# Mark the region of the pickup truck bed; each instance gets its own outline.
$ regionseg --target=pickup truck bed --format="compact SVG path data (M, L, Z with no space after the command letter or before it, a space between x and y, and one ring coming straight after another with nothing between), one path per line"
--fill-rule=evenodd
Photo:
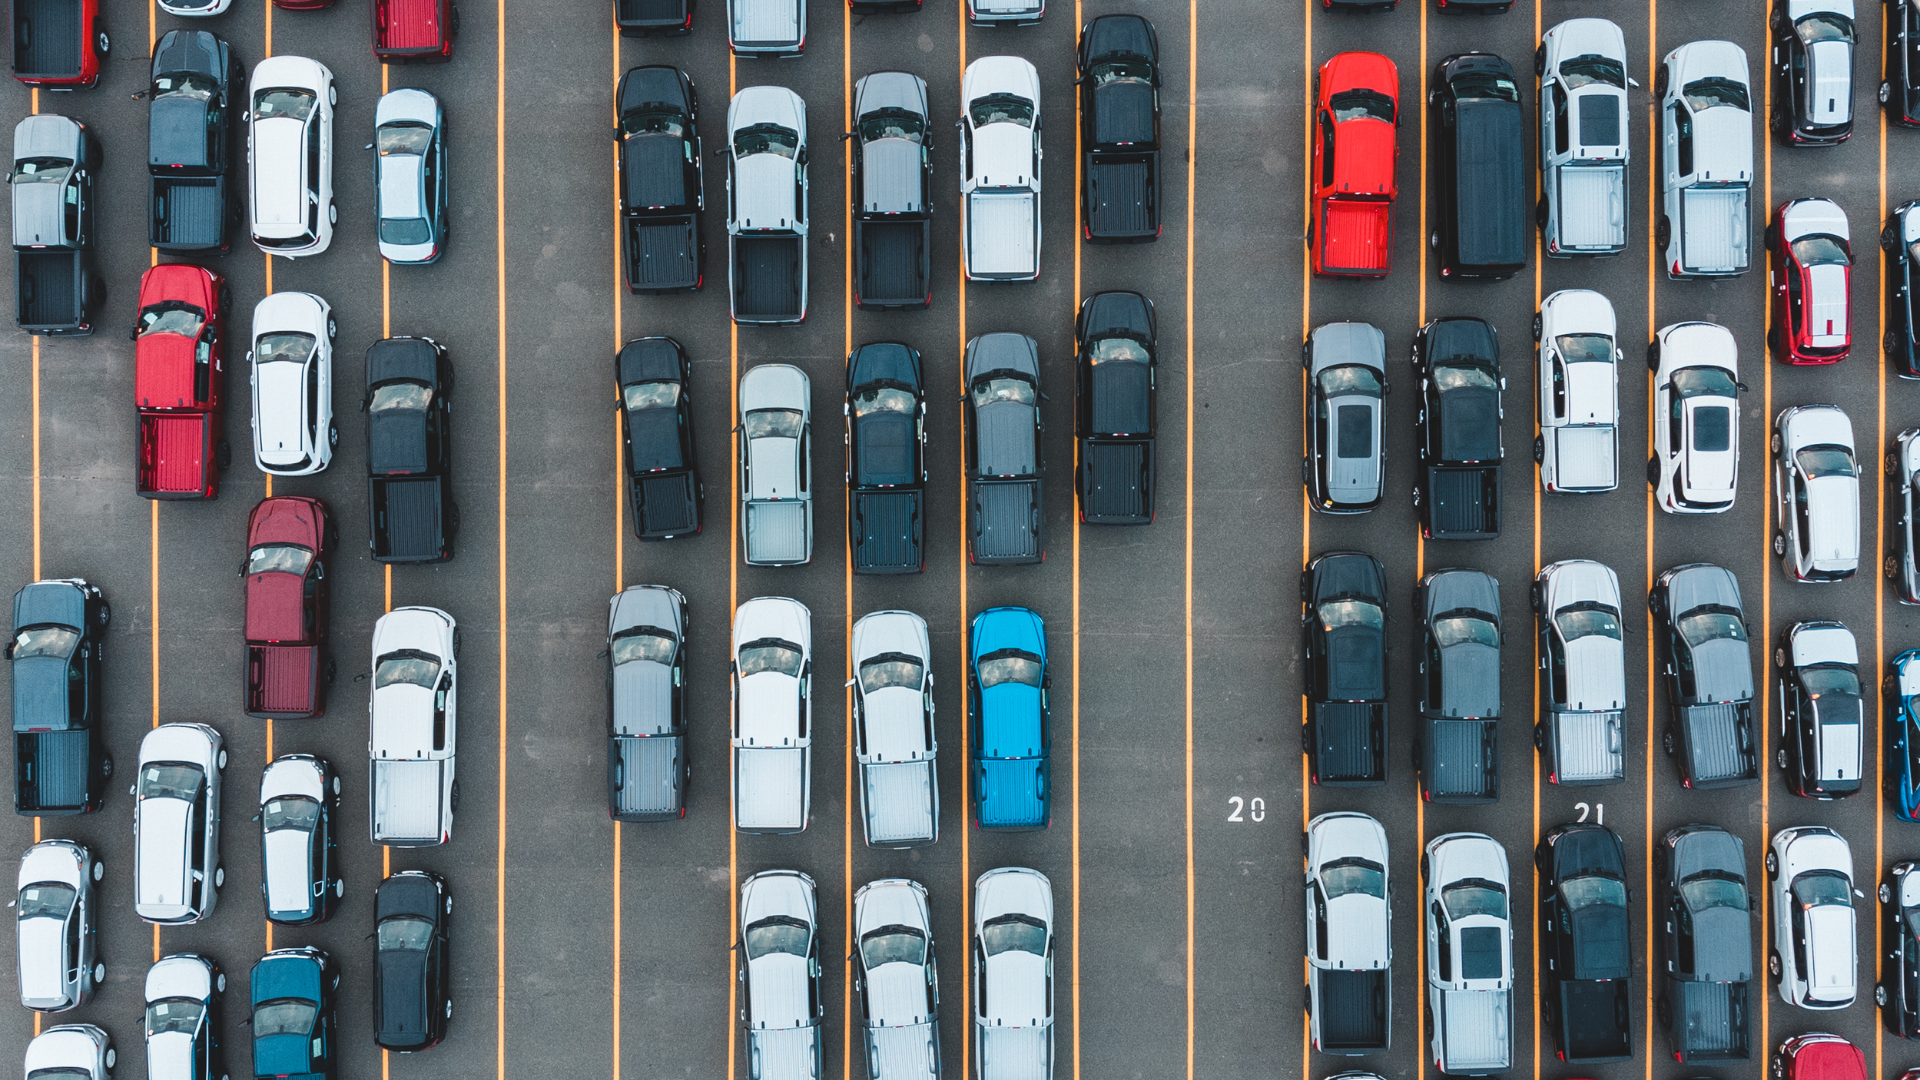
M674 218L625 218L623 225L625 234L624 255L627 287L637 293L658 293L696 290L703 282L699 259L699 240L696 216L688 215Z
M1614 489L1618 485L1617 468L1616 429L1609 425L1545 427L1541 435L1555 463L1555 491L1604 491Z
M1611 254L1623 249L1626 242L1625 203L1626 185L1625 167L1620 164L1561 166L1558 170L1558 242L1562 253L1586 252Z
M899 845L932 842L936 834L933 814L934 762L925 760L862 765L867 843L875 845Z
M1681 254L1684 270L1691 273L1731 275L1744 272L1748 265L1748 249L1751 231L1748 216L1748 189L1744 187L1712 188L1696 187L1683 190L1680 196L1681 221L1676 226L1682 230Z
M897 218L886 220L855 220L853 225L856 259L856 303L863 308L925 308L931 304L929 243L930 223L926 218Z
M200 250L219 247L223 244L226 209L225 179L216 177L169 177L153 176L151 180L151 209L150 240L153 246L166 250Z
M804 317L803 286L804 263L803 252L804 239L797 236L741 236L733 238L732 265L734 319L739 322L783 323L800 322Z
M1018 279L1031 279L1039 273L1034 223L1039 195L1028 191L977 191L968 197L966 223L967 231L968 273L976 277Z
M372 836L375 843L437 843L441 836L442 760L374 760L372 764L373 809Z
M87 810L93 759L91 730L16 733L16 810L24 814L77 814Z
M247 692L245 712L254 716L307 716L315 714L321 705L319 697L320 647L316 645L249 645L247 649Z
M1451 1074L1475 1074L1504 1071L1511 1065L1511 991L1482 991L1440 990L1431 993L1435 1017L1435 1058L1443 1046L1445 1050L1445 1072Z
M688 16L686 0L617 0L617 20L623 29L630 28L641 31L662 32L684 27Z
M1493 539L1499 535L1499 485L1500 467L1496 465L1451 466L1428 465L1425 504L1429 539Z
M81 0L13 0L13 70L16 75L48 78L77 77L82 69L82 48L87 42L83 25L84 9Z
M850 498L855 571L865 573L909 573L922 571L924 565L922 492L908 488L874 491L855 491Z
M1548 721L1551 742L1553 778L1560 785L1599 784L1618 782L1624 778L1624 715L1618 711L1551 712Z
M985 827L1040 828L1048 823L1049 808L1043 801L1039 758L991 759L975 759L979 788L985 795L978 800L979 823Z
M87 261L83 252L70 249L16 251L16 321L21 329L41 334L85 334L93 332L88 311L105 298L94 294L98 289L89 287Z
M1310 974L1318 989L1314 1020L1315 1047L1325 1054L1357 1054L1387 1049L1389 1037L1389 972L1377 970L1352 971L1316 968Z
M1673 996L1674 1022L1671 1033L1675 1052L1688 1064L1711 1062L1747 1060L1750 1055L1750 1021L1748 1009L1749 983L1669 982Z
M613 740L622 781L616 797L615 811L623 815L671 814L675 806L675 793L680 767L681 739L671 736L617 738Z
M1626 1060L1630 1055L1631 1044L1629 1024L1629 980L1567 980L1560 982L1558 1013L1563 1060L1570 1063Z
M808 545L810 502L791 500L746 503L745 511L745 560L751 564L785 564L806 562L809 556Z
M153 498L200 498L205 477L205 458L215 440L209 438L208 429L213 418L211 414L195 412L172 415L163 413L141 412L139 419L137 489L143 496Z
M1119 524L1143 524L1151 521L1154 514L1151 496L1153 472L1153 443L1151 439L1107 440L1089 439L1083 442L1080 466L1081 503L1083 520Z
M1321 266L1326 274L1383 275L1389 272L1391 203L1383 200L1332 198L1323 200L1320 220L1317 224Z
M1422 719L1425 726L1422 768L1425 786L1430 799L1441 801L1483 801L1497 798L1497 774L1492 771L1497 761L1497 720Z
M1384 783L1386 777L1385 759L1386 737L1386 704L1382 702L1314 702L1309 707L1308 750L1312 760L1314 782L1325 785L1350 785Z
M870 1075L882 1077L928 1077L929 1044L935 1039L934 1027L931 1023L888 1027L866 1027L865 1032L867 1061Z
M973 557L976 562L1035 562L1042 558L1043 547L1040 539L1041 517L1041 480L1032 479L1003 481L973 480L972 498Z
M442 559L443 522L441 518L444 478L436 476L412 477L389 476L369 478L370 515L373 525L371 546L374 560L384 562L433 562Z
M774 832L798 832L806 826L804 790L806 779L806 751L798 748L737 748L735 752L735 787L736 827L740 830Z
M979 1043L981 1059L994 1062L993 1077L997 1080L1053 1080L1050 1027L1008 1028L975 1026L980 1035Z
M1088 155L1086 178L1087 231L1092 240L1142 241L1156 239L1159 231L1157 199L1158 193L1157 150L1132 153L1092 153Z
M1678 708L1679 737L1685 744L1676 743L1676 750L1687 753L1691 786L1698 788L1748 782L1758 779L1750 715L1742 716L1748 710L1738 703L1717 703Z
M398 50L439 48L443 35L439 23L439 0L374 0L375 38L379 48Z

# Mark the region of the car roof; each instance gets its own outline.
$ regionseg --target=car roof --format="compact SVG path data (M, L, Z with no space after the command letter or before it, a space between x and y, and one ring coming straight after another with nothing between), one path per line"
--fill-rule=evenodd
M617 379L621 385L653 381L681 382L683 375L684 350L675 339L662 334L634 339L624 344L616 357Z
M81 585L66 579L49 579L31 583L17 591L14 598L14 630L39 624L60 625L78 629L84 626L86 593Z
M853 350L848 362L848 381L849 391L872 381L883 379L906 384L918 393L922 387L920 356L917 351L906 345L894 342L874 342L860 345Z

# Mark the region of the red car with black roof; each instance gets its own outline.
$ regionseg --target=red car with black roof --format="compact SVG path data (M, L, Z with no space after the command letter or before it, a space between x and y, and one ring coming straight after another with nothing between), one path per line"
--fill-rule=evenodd
M177 263L154 266L141 277L139 315L131 335L135 341L136 401L139 428L136 485L140 496L157 499L212 499L218 495L219 475L231 459L223 431L224 329L232 297L220 274L199 266Z
M247 687L245 709L247 715L271 719L316 718L324 713L326 686L332 682L333 665L326 652L329 627L329 593L324 558L337 539L337 529L321 499L301 496L271 496L257 504L248 522L248 554L240 572L245 578L245 619Z

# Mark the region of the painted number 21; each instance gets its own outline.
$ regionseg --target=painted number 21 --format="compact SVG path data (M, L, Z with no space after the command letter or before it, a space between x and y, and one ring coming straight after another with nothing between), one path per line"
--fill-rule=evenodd
M1588 820L1590 808L1594 823L1604 825L1604 803L1589 804L1585 802L1578 802L1574 806L1578 812L1577 822L1584 823Z
M1241 822L1245 821L1262 822L1266 816L1266 806L1263 798L1259 797L1244 799L1239 796L1231 796L1228 800L1232 808L1227 818L1228 822Z

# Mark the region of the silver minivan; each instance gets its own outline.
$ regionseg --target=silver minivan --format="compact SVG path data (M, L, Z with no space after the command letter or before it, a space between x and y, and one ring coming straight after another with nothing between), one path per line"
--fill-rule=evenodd
M94 886L103 877L103 866L86 846L67 840L48 840L28 848L20 863L16 901L18 971L22 1006L40 1012L61 1012L84 1004L104 979L105 969L96 956L97 913Z
M129 792L134 796L135 868L135 914L151 923L180 924L199 922L212 914L225 876L218 857L221 777L227 758L220 732L205 724L178 722L155 727L142 739L135 782Z

